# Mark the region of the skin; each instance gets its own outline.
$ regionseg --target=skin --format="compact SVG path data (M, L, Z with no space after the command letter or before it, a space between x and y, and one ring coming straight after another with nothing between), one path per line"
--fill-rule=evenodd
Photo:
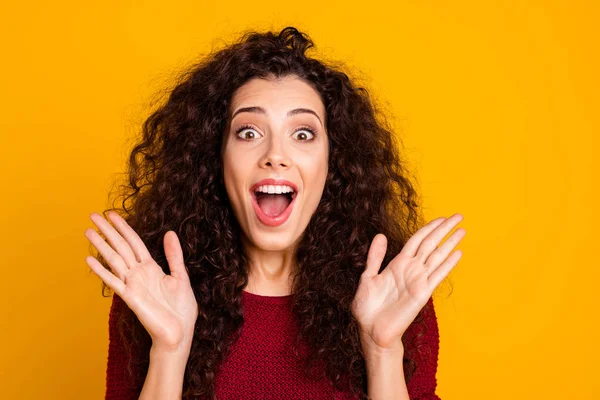
M289 278L296 267L295 256L297 245L319 203L324 189L328 168L329 147L325 125L325 108L318 92L304 81L294 76L287 76L281 79L265 79L255 78L247 82L236 91L232 98L229 115L233 115L228 124L222 156L225 186L234 212L243 232L242 241L245 253L249 259L249 283L245 290L252 293L269 296L283 296L291 293ZM285 179L297 184L298 190L291 216L281 225L272 228L260 222L253 208L249 189L255 183L266 178ZM245 107L262 107L266 112L236 112ZM288 111L300 108L313 110L316 115L306 112L299 113L289 116ZM252 126L236 134L237 129L245 125ZM308 125L315 134L305 129Z
M449 218L441 217L430 222L416 232L407 242L399 254L394 257L381 274L377 274L386 253L387 239L383 234L377 234L372 241L367 257L366 269L361 276L351 310L360 327L360 336L367 369L367 383L369 396L373 399L395 399L410 400L404 376L403 363L404 348L402 342L402 336L431 296L434 290L455 266L463 255L460 250L451 252L467 233L462 227L454 231L442 245L441 240L464 218L461 214L454 214Z
M386 254L387 240L384 234L377 234L371 244L367 258L367 266L361 277L352 306L352 312L359 322L365 344L377 350L390 353L403 351L401 337L431 296L434 290L461 258L462 252L458 250L450 254L466 233L465 229L459 228L439 247L441 241L464 217L460 214L455 214L449 218L440 217L425 225L410 238L400 253L393 258L381 274L377 273Z
M222 154L226 189L236 216L243 231L242 242L250 260L248 292L264 295L282 296L290 293L288 278L295 267L295 249L321 198L327 174L328 156L328 142L325 130L325 110L318 94L311 86L293 76L279 80L253 79L240 88L233 96L230 116L240 107L261 106L266 114L242 112L229 121ZM464 219L460 213L447 218L441 217L433 220L416 232L382 272L378 273L387 250L387 238L382 234L375 235L368 252L365 270L361 276L351 310L358 323L368 374L368 393L372 399L409 399L402 364L404 350L401 339L404 333L431 296L434 290L462 258L462 251L454 249L467 233L463 228L456 229L442 245L442 240ZM87 264L135 313L152 338L150 369L142 397L158 394L158 398L179 398L185 365L190 351L198 309L183 260L181 245L175 232L169 230L164 237L164 247L170 271L168 276L153 259L137 233L116 213L112 211L107 214L111 223L97 213L91 213L90 218L107 239L108 243L93 229L87 228L85 235L109 264L112 273L104 268L97 259L91 256L86 257ZM268 227L259 222L252 207L249 189L253 183L268 177L288 179L298 186L297 202L289 219L279 227ZM314 110L318 117L307 112L287 117L288 110L302 107ZM304 141L312 137L310 132L295 130L302 125L309 125L317 134L314 141ZM249 124L255 127L241 132L239 139L234 133L241 124Z

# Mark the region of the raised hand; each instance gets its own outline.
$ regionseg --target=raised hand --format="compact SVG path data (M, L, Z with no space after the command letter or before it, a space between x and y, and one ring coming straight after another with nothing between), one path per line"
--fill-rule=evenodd
M361 277L352 306L352 312L359 324L363 346L367 346L372 350L383 352L404 351L401 337L430 298L434 290L458 262L462 255L460 249L448 256L467 232L462 228L457 229L441 246L437 247L441 241L464 217L460 214L455 214L448 219L441 217L430 222L420 229L409 239L400 253L394 257L381 274L377 274L386 253L387 239L384 234L377 234L372 241L368 254L366 268Z
M89 228L85 231L85 235L96 248L109 265L113 273L104 268L98 260L91 256L86 257L87 264L129 307L136 315L148 332L152 339L152 347L169 352L189 351L198 313L198 307L183 260L183 252L176 233L169 230L164 237L164 248L171 275L166 275L155 261L138 235L117 212L109 211L108 216L114 227L107 220L97 213L91 213L90 218L109 241L110 245L93 229Z

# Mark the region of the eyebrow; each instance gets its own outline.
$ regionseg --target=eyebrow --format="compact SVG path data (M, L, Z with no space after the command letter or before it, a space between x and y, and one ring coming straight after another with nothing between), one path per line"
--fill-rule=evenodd
M258 113L267 115L267 113L265 109L259 106L252 106L240 108L233 113L231 120L238 114L244 112ZM323 127L323 123L320 118L316 112L310 109L304 108L297 108L292 110L288 111L287 116L291 116L303 113L307 113L315 115L320 122Z

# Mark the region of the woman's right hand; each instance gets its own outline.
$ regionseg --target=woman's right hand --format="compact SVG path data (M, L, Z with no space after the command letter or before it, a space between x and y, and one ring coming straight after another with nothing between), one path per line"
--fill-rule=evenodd
M153 349L173 353L188 352L191 347L195 324L198 314L198 305L183 260L183 253L177 234L173 231L168 231L164 237L164 248L171 275L166 275L158 264L154 261L142 240L126 221L114 211L110 211L107 215L115 227L99 214L91 213L90 218L109 241L111 246L93 229L89 228L85 231L85 235L96 248L109 265L113 273L109 271L93 256L86 257L87 264L129 307L136 315L151 336Z

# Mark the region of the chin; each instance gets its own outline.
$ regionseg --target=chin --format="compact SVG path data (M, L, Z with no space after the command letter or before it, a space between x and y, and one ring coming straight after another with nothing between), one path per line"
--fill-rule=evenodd
M294 238L289 234L278 232L266 232L256 232L252 235L250 240L253 245L258 248L262 250L269 251L282 251L286 250L290 248L294 245L298 238Z

